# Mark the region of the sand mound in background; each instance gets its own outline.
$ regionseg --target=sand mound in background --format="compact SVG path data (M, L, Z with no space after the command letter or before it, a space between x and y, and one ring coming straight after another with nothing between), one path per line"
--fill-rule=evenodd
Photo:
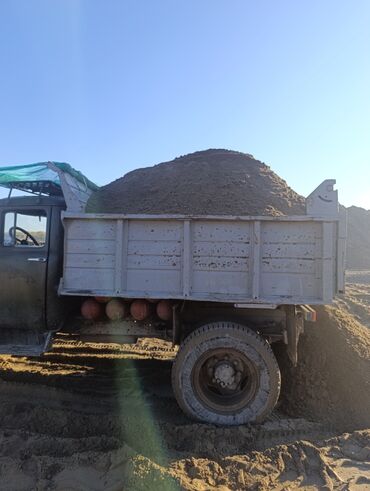
M205 214L224 215L284 215L305 214L304 198L293 191L287 184L265 164L255 159L251 155L233 151L212 149L189 154L151 167L134 170L121 178L103 187L91 196L87 206L87 212L128 213L142 213L147 214L164 213L201 215Z

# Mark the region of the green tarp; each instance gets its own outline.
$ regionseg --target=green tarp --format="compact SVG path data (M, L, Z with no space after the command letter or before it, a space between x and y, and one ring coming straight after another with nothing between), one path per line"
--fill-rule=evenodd
M12 166L0 167L0 186L10 188L14 187L15 188L27 190L41 190L46 189L43 183L49 183L49 189L60 189L61 187L59 176L53 169L49 168L50 161L40 163ZM98 186L85 177L82 173L74 169L67 163L52 162L52 164L64 172L71 175L85 186L89 188L93 191L97 190Z

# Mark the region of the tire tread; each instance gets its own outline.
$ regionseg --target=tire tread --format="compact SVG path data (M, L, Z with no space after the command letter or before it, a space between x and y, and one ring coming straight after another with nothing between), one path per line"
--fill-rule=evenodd
M172 373L172 385L178 404L185 413L192 418L204 421L204 415L200 414L194 414L187 405L182 393L180 381L181 375L181 367L184 355L201 342L206 341L209 336L218 331L223 331L223 335L230 333L236 333L238 338L245 333L246 340L250 340L253 347L258 346L259 348L258 352L263 354L264 361L269 364L269 369L270 379L277 382L273 388L274 394L270 397L271 401L267 408L251 422L263 420L273 409L277 401L280 391L280 369L274 354L268 342L261 336L249 327L230 321L220 321L206 324L196 329L186 337L181 344L178 352L173 364ZM221 415L217 419L217 424L239 424L246 423L249 421L238 421L231 423L226 421L226 418Z

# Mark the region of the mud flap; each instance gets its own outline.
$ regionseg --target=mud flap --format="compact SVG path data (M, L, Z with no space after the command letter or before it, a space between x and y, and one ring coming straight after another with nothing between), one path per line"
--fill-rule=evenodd
M298 343L300 335L303 333L304 327L304 318L302 314L298 311L294 305L286 306L286 320L287 342L287 353L293 365L293 366L297 366L298 360Z

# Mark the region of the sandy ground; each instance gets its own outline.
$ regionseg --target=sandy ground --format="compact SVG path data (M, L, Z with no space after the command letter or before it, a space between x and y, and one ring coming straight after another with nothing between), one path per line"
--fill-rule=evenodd
M284 389L281 405L263 425L224 428L190 422L178 408L171 391L170 380L171 361L175 353L166 342L145 339L134 345L98 345L80 342L71 336L59 335L54 351L38 359L0 357L0 490L177 490L271 490L363 490L370 489L370 428L367 417L370 413L366 391L370 393L366 377L370 376L368 347L370 322L370 272L348 274L347 293L330 309L326 310L318 327L307 330L300 349L309 349L311 341L322 332L336 342L323 346L312 356L303 355L302 363L286 384L295 390ZM347 364L355 374L365 372L362 379L357 379L356 390L340 382L342 365L347 371ZM328 354L335 350L344 355L336 366ZM353 400L362 390L363 400ZM318 376L323 366L328 374Z

